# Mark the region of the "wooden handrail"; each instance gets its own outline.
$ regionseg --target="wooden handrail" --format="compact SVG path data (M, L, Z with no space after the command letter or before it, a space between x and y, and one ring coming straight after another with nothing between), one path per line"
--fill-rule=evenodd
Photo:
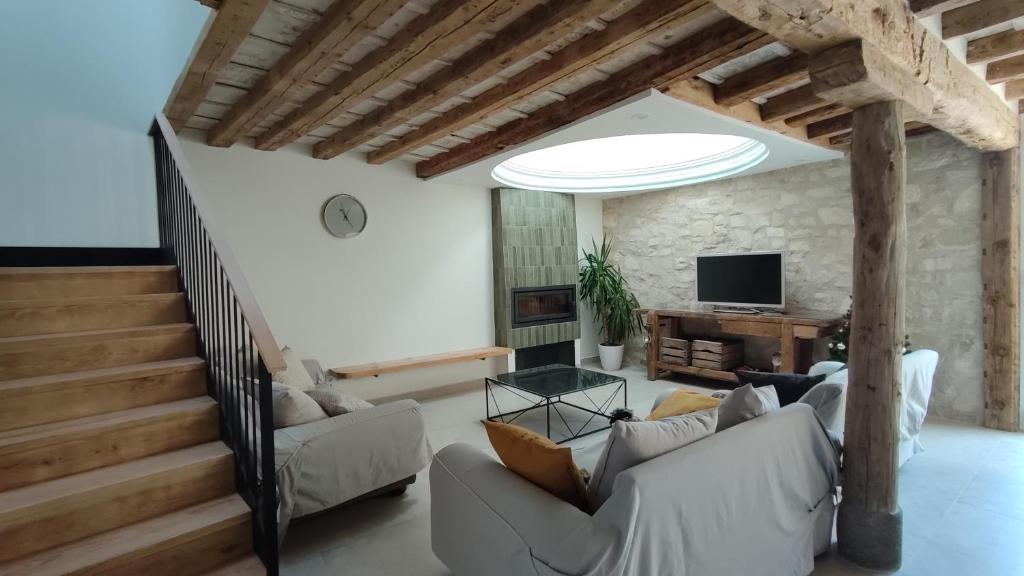
M239 308L247 324L256 347L268 371L273 374L286 368L286 363L278 345L272 334L238 261L215 221L202 193L197 179L192 176L191 168L181 147L180 142L166 117L159 112L154 120L162 135L172 156L199 218L216 253L237 300Z

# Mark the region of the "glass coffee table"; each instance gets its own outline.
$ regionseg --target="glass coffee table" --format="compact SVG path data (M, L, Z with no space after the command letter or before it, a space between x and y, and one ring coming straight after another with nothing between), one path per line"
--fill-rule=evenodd
M539 367L501 374L493 378L485 378L485 395L487 420L511 423L527 412L539 409L546 409L546 436L551 439L551 425L552 409L568 431L568 436L557 441L559 444L608 429L610 424L596 429L586 430L597 417L608 419L612 405L621 390L623 407L627 406L627 380L621 377L561 364ZM528 407L503 413L493 392L499 389L508 392L532 404ZM590 414L589 418L578 428L571 426L562 411L561 407L568 407ZM615 386L607 399L599 403L590 394L595 388ZM592 407L586 407L567 401L562 396L579 395L586 399ZM492 401L497 414L491 414Z

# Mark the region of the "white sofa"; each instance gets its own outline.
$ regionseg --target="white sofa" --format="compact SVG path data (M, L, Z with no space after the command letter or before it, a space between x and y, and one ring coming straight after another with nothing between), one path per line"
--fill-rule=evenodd
M915 454L924 450L919 437L927 412L934 374L938 365L939 355L936 351L922 349L913 351L903 356L902 371L902 402L900 410L899 447L898 445L900 467ZM819 409L819 414L827 428L840 438L844 435L846 404L846 390L849 374L842 362L826 361L813 365L808 373L812 375L827 374L826 382L839 384L844 388L839 402L825 410Z
M839 457L810 406L795 404L723 431L617 474L611 497L592 516L555 497L512 472L490 456L466 444L452 444L437 453L430 469L432 551L457 576L589 575L670 576L805 576L813 570L813 557L827 550L831 541L835 489L839 480Z

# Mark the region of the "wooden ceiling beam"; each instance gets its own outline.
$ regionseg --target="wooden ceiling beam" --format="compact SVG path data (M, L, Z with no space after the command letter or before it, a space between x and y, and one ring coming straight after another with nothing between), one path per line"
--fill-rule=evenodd
M608 79L591 84L568 96L566 100L547 105L524 118L508 123L491 132L417 164L417 175L422 178L429 178L454 170L534 139L570 124L651 88L665 85L698 74L709 62L717 60L723 53L730 53L738 47L754 41L762 41L765 34L730 18L718 22L666 48L663 53L650 56L612 75Z
M216 12L211 13L185 68L179 77L164 109L165 114L175 131L181 130L205 98L222 69L227 65L266 7L270 0L224 0Z
M544 60L515 75L502 84L486 91L467 103L459 106L427 122L413 131L368 154L367 159L371 164L381 164L395 159L443 137L452 134L551 86L559 81L583 70L600 64L615 56L620 51L652 35L711 13L715 9L708 5L708 0L693 0L683 3L676 0L648 0L607 24L606 29L590 33Z
M1006 100L1011 101L1024 98L1024 79L1017 80L1008 81L1004 87Z
M976 0L909 0L909 8L920 18L924 18L956 8L975 1Z
M849 113L850 109L838 104L827 104L820 107L785 119L786 126L797 127L805 126L844 114Z
M828 103L816 95L811 86L808 84L770 98L760 106L760 116L762 120L767 122L789 118L822 107Z
M989 83L996 84L1012 80L1024 78L1024 55L1020 55L989 63L986 68L986 79Z
M330 159L392 130L495 75L507 67L528 57L611 9L620 0L561 0L536 6L496 33L493 37L455 60L452 65L433 75L416 87L405 92L314 146L313 156L320 159Z
M941 40L927 31L902 0L788 0L784 3L773 0L713 0L717 6L738 19L764 31L792 47L815 57L825 50L860 39L893 64L884 72L901 74L900 83L917 82L931 92L934 108L929 118L917 118L953 135L968 145L987 150L1004 150L1017 145L1019 140L1019 119L1000 97L964 63L952 55ZM1024 2L1014 1L1024 7Z
M1024 16L1024 3L1019 0L980 0L942 13L942 38L948 39L971 33Z
M1024 54L1024 30L1009 30L1003 32L972 40L967 43L966 60L968 64L979 64L1002 58Z
M815 138L833 136L848 131L852 129L852 113L847 113L817 122L806 125L807 133L809 138Z
M935 132L935 128L927 124L915 121L904 123L905 136L908 138L928 133ZM852 130L828 138L831 145L837 147L848 147L852 140Z
M515 9L517 3L499 2L492 0L441 0L426 13L416 17L385 44L369 53L353 65L352 69L341 74L326 87L309 98L299 107L256 138L256 148L263 150L274 150L303 136L414 71L419 69L486 29L510 10Z
M338 62L347 51L393 16L406 4L406 0L337 0L318 22L301 34L292 47L230 110L207 135L207 143L213 146L230 146L240 139L264 118L278 109L295 90L309 85L330 66Z
M801 53L795 53L788 56L772 60L726 78L722 83L715 88L715 102L724 106L733 106L776 90L808 79L807 65L808 61L807 56Z

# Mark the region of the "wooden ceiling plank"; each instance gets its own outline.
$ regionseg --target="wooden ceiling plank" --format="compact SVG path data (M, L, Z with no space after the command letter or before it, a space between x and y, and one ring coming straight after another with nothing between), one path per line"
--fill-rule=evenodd
M176 131L183 128L214 84L219 73L228 63L268 4L270 0L224 0L216 12L211 13L197 43L164 108L164 114Z
M950 52L941 39L930 33L912 13L903 0L788 0L784 3L776 0L713 0L716 5L734 17L768 33L787 45L814 57L823 51L854 40L862 40L884 55L905 77L914 79L932 93L934 108L930 117L920 119L953 135L968 145L985 150L1004 150L1018 145L1020 121L1003 100L972 70Z
M311 85L318 76L335 63L352 47L394 15L406 4L406 0L337 0L317 23L301 34L292 47L248 92L207 136L207 143L214 146L231 146L261 121L265 116L274 112L300 88Z
M826 103L825 105L785 119L785 124L792 127L800 127L831 118L850 112L850 110L844 106L837 104L830 104Z
M418 86L401 94L387 104L373 111L359 121L349 125L314 147L313 156L320 159L328 159L344 153L392 130L436 106L495 75L512 64L519 62L565 36L614 7L620 0L561 0L536 6L499 31L494 36L455 60L452 65L431 76Z
M417 175L422 178L430 178L456 169L529 141L570 124L653 87L692 77L693 71L739 46L761 38L764 34L730 18L718 22L667 48L660 54L650 56L611 76L606 80L597 82L569 95L565 101L556 102L539 109L529 116L506 124L491 132L417 164Z
M838 116L806 125L808 137L813 138L833 136L852 129L852 113L847 113Z
M968 64L977 64L984 63L1001 58L1024 54L1024 30L1010 30L972 40L967 43L966 60Z
M936 131L934 127L924 123L913 121L904 123L905 136L908 138ZM829 140L830 144L837 147L848 146L852 139L852 130L830 137Z
M1020 55L989 63L986 70L986 79L989 83L996 84L1012 80L1024 78L1024 55Z
M729 77L715 89L715 99L717 103L728 107L744 102L786 86L808 79L807 64L808 60L806 55L801 53L795 53L788 56L769 61Z
M812 87L808 84L770 98L760 107L760 116L763 121L772 121L784 119L799 115L826 105L827 103L815 94Z
M1006 100L1010 101L1024 98L1024 79L1017 80L1008 81L1004 87Z
M485 0L441 0L426 13L415 18L386 43L368 54L353 65L352 69L341 74L325 88L308 99L298 108L270 128L256 139L256 148L263 150L276 149L310 132L412 72L439 58L455 47L469 40L510 8L510 4Z
M942 13L942 39L948 39L971 33L1024 16L1024 3L1019 0L980 0Z
M966 5L977 0L909 0L910 9L915 13L918 18L924 18Z
M533 94L543 91L559 81L580 71L597 65L613 57L620 51L649 36L707 14L714 10L706 0L694 0L684 3L674 0L648 0L607 24L604 30L588 34L544 60L515 75L502 84L486 91L470 101L449 111L369 154L367 160L372 164L381 164L395 159L448 135L459 131Z

